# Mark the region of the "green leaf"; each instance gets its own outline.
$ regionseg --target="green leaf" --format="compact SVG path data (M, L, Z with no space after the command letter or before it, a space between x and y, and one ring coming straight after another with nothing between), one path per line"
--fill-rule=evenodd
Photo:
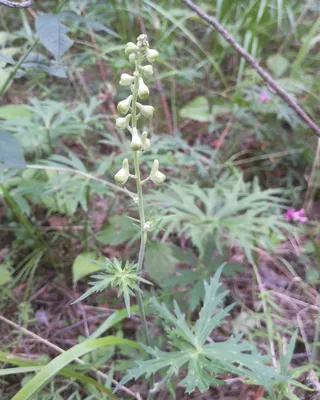
M49 14L44 14L37 17L35 25L36 25L36 31L43 46L59 61L62 55L72 46L74 42L67 36L68 28L60 22L60 15L55 15L48 13Z
M162 317L171 343L174 350L162 351L156 348L146 347L146 351L151 355L150 360L137 361L137 367L130 369L122 381L123 384L132 378L137 379L144 375L148 377L156 372L165 370L166 380L174 375L179 376L181 370L187 363L188 368L187 377L179 383L188 385L185 390L189 393L197 389L203 392L209 388L211 384L217 384L221 382L213 375L224 375L228 373L233 373L239 376L245 376L258 382L263 385L271 392L271 380L275 378L282 379L273 369L263 363L271 358L260 355L255 348L248 343L241 340L241 335L229 338L223 342L214 342L207 344L207 339L214 330L227 322L226 318L233 307L232 303L227 307L222 306L224 299L229 292L218 293L219 289L222 285L219 281L223 266L216 271L215 277L210 279L209 283L205 282L205 294L204 303L194 328L189 326L177 303L174 303L174 314L164 305L152 298L152 303L158 315Z
M141 350L141 346L137 343L133 341L111 336L93 340L88 340L75 346L58 356L45 366L11 399L14 400L27 400L32 399L35 394L37 393L61 371L66 366L78 358L88 353L105 346L126 345Z
M4 131L0 131L0 170L2 166L3 167L22 169L26 166L22 148L19 142L13 135L8 132Z
M173 255L173 246L167 243L162 243L159 241L150 241L147 245L145 259L145 268L150 277L159 284L164 283L167 278L174 272L176 263L177 261Z
M9 55L4 54L0 53L0 62L6 64L4 65L9 64L13 64L15 63L12 57Z
M39 69L44 71L51 75L61 78L63 78L67 77L66 71L66 67L62 65L58 65L50 64L50 63L46 57L39 53L30 53L24 62L22 63L21 68L26 70L31 69Z
M203 248L203 254L199 255L199 259L195 255L189 248L184 254L178 247L173 246L174 254L178 261L192 267L192 269L180 268L176 269L176 274L165 281L163 286L170 288L177 285L183 290L188 286L191 286L186 295L189 304L192 311L196 308L203 299L204 295L204 282L214 274L222 264L225 264L223 271L223 275L234 275L242 271L243 271L243 266L237 263L225 263L229 256L227 250L222 250L220 255L218 252L213 237L209 237Z
M320 275L319 271L315 268L313 267L309 267L306 272L306 278L307 282L311 282L319 280Z
M211 120L211 116L209 106L209 104L206 98L202 96L198 96L200 97L195 98L184 107L180 110L179 114L181 118L190 119L195 120L201 122L208 122Z
M12 375L24 373L34 372L39 370L40 368L41 370L41 366L28 366L24 367L10 368L1 369L0 372L0 376Z
M152 285L152 283L139 276L137 269L137 264L134 264L127 261L123 263L115 258L113 261L106 259L102 262L96 262L97 264L102 266L103 270L100 274L90 277L95 281L89 282L91 288L89 289L76 300L73 304L83 300L94 293L100 292L106 289L110 286L118 288L118 296L123 295L129 318L130 316L130 296L135 296L135 292L142 292L139 286L139 282L147 283Z
M78 281L84 277L103 269L103 266L97 262L104 262L104 259L97 257L95 253L91 252L82 253L77 256L73 263L72 268L73 281L74 283Z
M0 91L4 85L9 77L10 75L10 73L6 70L2 68L0 68Z
M132 222L128 217L117 215L119 216L114 216L109 219L109 224L107 228L99 232L97 235L98 240L102 243L111 246L116 246L123 242L127 241L136 235L137 231Z
M0 109L0 119L11 120L30 116L32 114L30 110L29 110L23 105L9 105L5 106L1 106Z
M320 16L314 23L311 28L308 34L304 39L304 41L300 49L292 66L292 70L293 74L299 74L299 70L301 65L306 58L311 48L312 41L319 31L320 23Z
M6 371L10 370L9 373L20 373L40 370L46 365L42 362L36 362L29 359L25 359L16 357L9 353L0 352L0 360L4 363L13 365L17 365L21 368L16 368L6 369L0 370L0 375L7 375ZM65 367L59 371L59 375L60 375L77 380L85 385L91 385L95 387L108 395L110 399L115 400L119 399L114 395L110 389L96 380L81 373L75 371L69 367Z
M11 276L10 267L8 264L2 263L4 264L0 264L0 286L4 285L9 282L11 281Z
M267 59L267 64L273 75L277 78L281 77L287 70L289 66L289 63L285 57L279 54L277 54L272 56Z
M119 35L115 32L106 26L95 21L89 19L80 15L79 15L72 11L64 11L58 14L61 18L69 18L74 21L86 24L88 26L93 30L96 31L103 31L111 35L112 36L119 38Z

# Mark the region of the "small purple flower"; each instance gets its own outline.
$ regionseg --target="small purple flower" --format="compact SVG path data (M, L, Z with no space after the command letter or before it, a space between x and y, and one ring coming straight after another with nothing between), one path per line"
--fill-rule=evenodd
M38 310L35 315L36 319L38 323L41 323L47 326L48 328L49 326L49 324L46 312L44 311Z
M303 223L308 221L308 219L305 215L305 211L304 209L296 210L292 208L291 208L289 209L288 209L285 215L285 219L288 221L298 222L302 222Z
M264 91L262 91L259 96L259 101L262 103L266 103L271 101L271 97L270 94Z

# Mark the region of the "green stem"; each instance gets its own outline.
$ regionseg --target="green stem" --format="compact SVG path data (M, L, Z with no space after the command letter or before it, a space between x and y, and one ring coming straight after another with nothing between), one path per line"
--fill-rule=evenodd
M139 215L141 232L140 247L138 261L138 265L137 269L138 273L142 272L145 253L146 242L147 236L145 230L145 215L144 208L142 187L140 170L139 155L138 151L133 151L134 163L136 182L137 193L138 197ZM137 127L137 103L139 83L139 68L141 64L141 56L139 55L136 61L136 66L134 74L134 82L132 94L132 105L131 110L132 116L131 125L133 129ZM136 294L141 320L143 334L146 345L150 346L150 338L148 330L146 317L141 294L138 290Z
M5 92L16 73L30 53L31 53L38 43L38 39L37 38L27 51L19 60L14 66L10 73L8 77L0 89L0 96L2 96Z

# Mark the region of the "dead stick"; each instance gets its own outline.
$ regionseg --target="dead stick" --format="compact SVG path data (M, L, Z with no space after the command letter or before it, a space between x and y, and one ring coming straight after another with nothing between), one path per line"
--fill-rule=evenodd
M224 38L240 55L246 59L249 64L262 78L297 114L316 134L316 135L320 137L320 128L294 100L288 93L279 86L268 72L262 68L256 59L252 56L239 44L235 40L232 36L223 26L219 24L215 18L207 14L191 1L189 0L181 0L185 5L198 14L199 17L207 22L217 30Z

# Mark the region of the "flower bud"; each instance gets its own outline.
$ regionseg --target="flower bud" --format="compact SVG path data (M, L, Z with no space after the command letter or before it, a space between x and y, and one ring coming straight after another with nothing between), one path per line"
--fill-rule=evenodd
M114 177L114 178L118 184L119 183L120 185L124 185L127 181L129 177L129 163L127 158L123 160L122 167L117 173Z
M146 132L145 130L142 134L141 139L143 145L142 150L146 150L150 148L151 144L151 143L147 136L148 136L147 130Z
M132 95L130 95L124 100L119 102L117 108L119 113L124 115L125 114L129 111L131 103Z
M134 80L134 77L128 74L125 73L121 75L121 78L119 84L122 86L128 86L132 84Z
M121 117L116 119L116 127L119 129L126 129L128 126L130 122L130 120L132 116L133 115L129 114L127 116L123 118Z
M141 114L147 118L152 118L153 116L154 111L154 107L149 105L143 105L137 102L137 107L138 107Z
M128 55L133 54L139 51L139 49L137 45L132 42L128 42L125 49L125 53Z
M154 183L159 184L163 183L166 178L166 176L162 173L159 170L159 162L158 160L154 160L150 175L150 178Z
M152 65L148 65L140 67L140 71L144 77L149 78L153 76L153 69Z
M143 144L136 128L133 128L132 132L132 136L131 147L134 151L141 150L143 146Z
M149 47L146 51L146 55L148 62L152 63L155 62L159 55L158 51L154 49L149 49Z
M130 63L134 63L136 59L136 54L132 53L134 54L130 54L129 57L129 61Z
M145 99L149 97L149 90L147 86L145 84L142 78L139 78L139 82L138 95L140 99Z

